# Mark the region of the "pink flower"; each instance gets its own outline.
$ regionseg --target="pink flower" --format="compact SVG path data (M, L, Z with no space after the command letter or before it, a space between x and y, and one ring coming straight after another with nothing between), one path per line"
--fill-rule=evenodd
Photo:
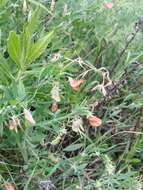
M114 5L112 2L106 2L108 3L104 3L104 6L109 9L112 9Z
M52 102L51 108L51 112L55 113L58 109L58 105L55 101L53 104Z
M80 85L84 83L85 81L83 79L77 80L70 78L69 77L69 82L71 87L72 87L73 90L78 91L80 89Z
M9 123L8 129L9 128L11 130L15 130L16 134L18 132L17 127L17 126L19 123L19 119L17 118L13 118Z
M5 189L6 190L14 190L14 188L11 183L7 183L9 184L6 184Z
M102 120L101 119L97 117L92 115L93 116L90 116L87 118L91 126L96 127L97 127L101 126L102 122Z
M30 111L26 109L24 109L24 114L25 118L30 124L35 125L36 124L35 120L34 120L32 115Z

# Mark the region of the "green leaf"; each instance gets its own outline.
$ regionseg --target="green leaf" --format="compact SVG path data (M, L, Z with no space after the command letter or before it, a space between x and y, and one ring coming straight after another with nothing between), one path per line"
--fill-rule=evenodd
M40 10L39 6L34 12L31 18L26 26L24 30L25 30L26 34L30 36L34 33L37 28L39 24Z
M33 36L33 34L37 28L39 24L40 10L38 7L34 12L32 16L31 17L31 18L28 23L24 26L23 31L20 37L21 39L21 63L23 68L25 67L25 63L24 61L30 50L31 46L31 40Z
M0 0L0 7L1 7L5 5L7 0Z
M54 32L53 31L49 33L43 37L40 38L36 43L32 42L32 38L33 34L39 23L40 10L41 9L37 8L27 25L25 26L21 35L18 35L14 32L10 32L8 40L8 52L11 58L16 64L20 65L22 70L25 70L25 66L31 63L41 56L40 55L45 51L45 50L48 44L51 40L52 36Z
M51 41L51 39L53 35L54 32L53 31L49 33L45 36L39 39L36 43L32 43L27 56L25 60L25 64L29 64L36 60L36 59L40 57L40 56L45 50L47 46Z
M8 82L9 80L14 78L12 75L11 71L8 65L6 60L4 58L0 52L0 77L2 84L4 82Z
M69 152L77 150L81 148L82 146L83 148L83 144L81 143L77 144L74 144L70 145L64 149L64 151Z
M46 6L45 6L41 3L36 0L30 0L28 1L37 6L38 6L44 10L51 15L52 15L52 14Z
M22 80L19 80L19 84L17 86L18 90L17 88L18 92L18 99L22 101L23 101L26 96L25 86L24 85Z
M20 65L20 54L21 50L20 43L20 36L15 33L16 32L11 31L9 34L8 41L8 52L11 58L16 64Z

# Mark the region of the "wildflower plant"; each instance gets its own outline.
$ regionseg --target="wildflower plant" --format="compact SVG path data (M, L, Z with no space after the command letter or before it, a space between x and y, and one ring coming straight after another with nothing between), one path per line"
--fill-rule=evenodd
M142 62L143 55L142 35L143 24L142 19L142 11L143 1L131 0L127 1L123 0L112 1L96 0L43 0L23 0L19 1L13 0L0 0L0 116L0 189L12 190L17 189L31 190L46 189L73 190L71 189L96 190L139 190L143 189L142 180L142 147L143 143L142 136L142 125L143 121L142 78L143 69Z

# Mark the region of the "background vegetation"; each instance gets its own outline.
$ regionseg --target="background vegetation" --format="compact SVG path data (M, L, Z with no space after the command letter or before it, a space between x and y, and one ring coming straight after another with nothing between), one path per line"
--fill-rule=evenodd
M59 0L55 1L47 0L29 0L25 1L7 0L0 0L0 189L5 189L7 183L11 183L16 190L36 190L41 189L76 190L139 190L143 188L142 182L143 144L142 132L143 118L143 100L142 96L143 72L143 21L142 12L143 0L118 0L110 2L102 0ZM96 121L91 121L92 116L96 116Z

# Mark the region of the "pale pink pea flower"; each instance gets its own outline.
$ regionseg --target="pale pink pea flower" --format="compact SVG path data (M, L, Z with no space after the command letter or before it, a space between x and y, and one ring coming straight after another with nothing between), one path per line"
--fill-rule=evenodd
M5 190L15 190L12 184L11 183L7 183L5 187Z
M55 113L58 109L58 105L55 101L53 104L52 102L51 108L51 112Z
M105 5L104 6L109 9L112 9L114 5L112 2L107 2L103 4Z
M24 109L24 116L25 118L30 124L35 125L36 124L35 120L34 120L32 115L30 111L26 109Z
M101 126L102 122L102 120L96 116L92 116L94 115L90 116L87 118L89 122L89 124L93 127L97 127Z
M70 78L69 77L69 82L71 87L72 87L73 90L78 91L80 88L81 84L82 84L86 81L82 79L78 80Z
M10 120L8 128L10 129L8 130L14 130L17 134L18 130L17 127L19 124L20 123L18 118L16 117L15 119L13 116L12 120Z

